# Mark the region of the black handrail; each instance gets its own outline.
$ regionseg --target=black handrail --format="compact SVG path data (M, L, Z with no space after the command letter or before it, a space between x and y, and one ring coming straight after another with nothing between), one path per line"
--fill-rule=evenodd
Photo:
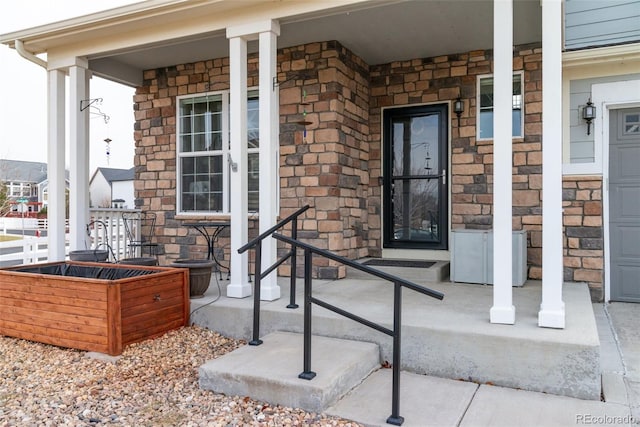
M255 246L254 278L254 299L253 322L253 336L251 341L249 341L249 345L261 345L263 341L259 339L260 333L259 329L260 323L260 302L261 280L269 274L285 261L291 257L290 292L290 303L286 307L292 309L299 308L295 301L296 287L296 271L297 267L296 254L296 246L292 244L292 249L263 272L261 271L262 241L271 235L276 231L290 222L292 223L292 238L297 240L297 218L303 213L309 209L310 205L306 205L265 231L237 250L240 255Z
M280 221L275 225L250 241L238 249L238 253L243 253L254 246L259 242L263 240L268 237L278 229L285 225L289 222L296 218L310 208L309 204L305 206L296 211L284 219Z
M405 419L399 415L400 387L401 331L401 304L402 286L440 300L445 297L442 293L416 284L391 274L389 274L308 244L279 234L274 233L273 237L290 245L304 249L305 265L304 337L303 371L298 378L312 380L317 374L311 370L311 312L312 304L315 304L393 337L392 388L392 413L385 422L395 425L401 425ZM340 263L365 272L377 277L394 283L394 302L393 331L380 325L316 298L312 294L312 280L311 275L312 257L314 253Z

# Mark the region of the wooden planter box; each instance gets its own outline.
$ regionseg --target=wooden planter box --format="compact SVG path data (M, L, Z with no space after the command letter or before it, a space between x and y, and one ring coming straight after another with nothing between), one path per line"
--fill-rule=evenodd
M0 270L0 334L60 346L115 355L120 355L124 346L156 336L189 324L189 269L98 263L72 262L57 262L5 268ZM73 274L85 275L76 278Z

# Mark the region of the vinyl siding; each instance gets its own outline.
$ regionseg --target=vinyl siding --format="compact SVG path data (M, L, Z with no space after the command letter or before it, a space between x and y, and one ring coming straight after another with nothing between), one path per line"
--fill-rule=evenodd
M635 42L640 41L640 0L565 0L565 49L570 50Z
M582 109L591 96L591 88L593 84L608 83L620 81L640 80L640 74L628 74L630 75L612 76L574 80L570 81L570 107L569 114L570 136L570 163L592 163L595 161L594 138L594 125L591 126L591 134L587 136L587 127L586 123L582 118ZM601 111L597 111L597 116L600 116Z

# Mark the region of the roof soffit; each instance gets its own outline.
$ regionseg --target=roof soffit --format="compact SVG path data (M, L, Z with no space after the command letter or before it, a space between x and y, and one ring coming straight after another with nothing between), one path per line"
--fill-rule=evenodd
M66 59L81 56L89 59L90 67L97 75L133 86L139 85L143 70L228 56L228 41L224 30L230 26L272 19L279 21L282 30L278 40L279 48L320 41L337 40L371 65L388 63L394 61L443 55L491 48L493 35L492 0L372 0L312 0L308 1L236 0L150 0L155 8L131 11L123 17L116 13L97 19L91 25L75 22L67 27L45 32L35 29L23 39L28 50L46 51L51 65L65 63ZM541 38L541 16L539 0L514 1L514 45L539 42ZM249 42L249 52L255 51L257 42ZM0 42L11 45L11 40L5 40L0 35Z
M293 19L298 16L309 16L336 13L358 7L372 7L376 5L397 2L402 0L316 0L303 2L290 0L281 1L267 0L195 0L188 1L179 0L153 0L139 4L151 6L133 8L136 4L106 11L0 36L0 42L12 47L15 39L22 40L26 49L35 54L41 53L86 56L121 49L128 49L134 46L145 46L164 43L168 40L186 40L190 38L198 39L222 32L228 27L254 21L268 20Z

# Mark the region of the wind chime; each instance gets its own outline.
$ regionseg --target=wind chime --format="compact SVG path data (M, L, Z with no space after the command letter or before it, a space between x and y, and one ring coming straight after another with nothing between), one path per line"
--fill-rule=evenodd
M306 95L307 97L306 89L303 88L302 97L302 101L300 104L303 108L302 116L302 120L298 121L297 123L303 126L303 141L304 143L308 142L306 141L307 131L306 126L310 125L312 122L308 121L306 115L307 117L307 108L310 104L306 101Z
M107 137L104 141L106 145L106 155L107 165L109 165L110 153L110 144L112 141L111 139Z
M430 153L430 145L427 141L427 143L425 143L426 153L425 162L426 164L425 169L427 170L427 174L430 175L431 173L432 168L430 166L430 162L431 158Z

